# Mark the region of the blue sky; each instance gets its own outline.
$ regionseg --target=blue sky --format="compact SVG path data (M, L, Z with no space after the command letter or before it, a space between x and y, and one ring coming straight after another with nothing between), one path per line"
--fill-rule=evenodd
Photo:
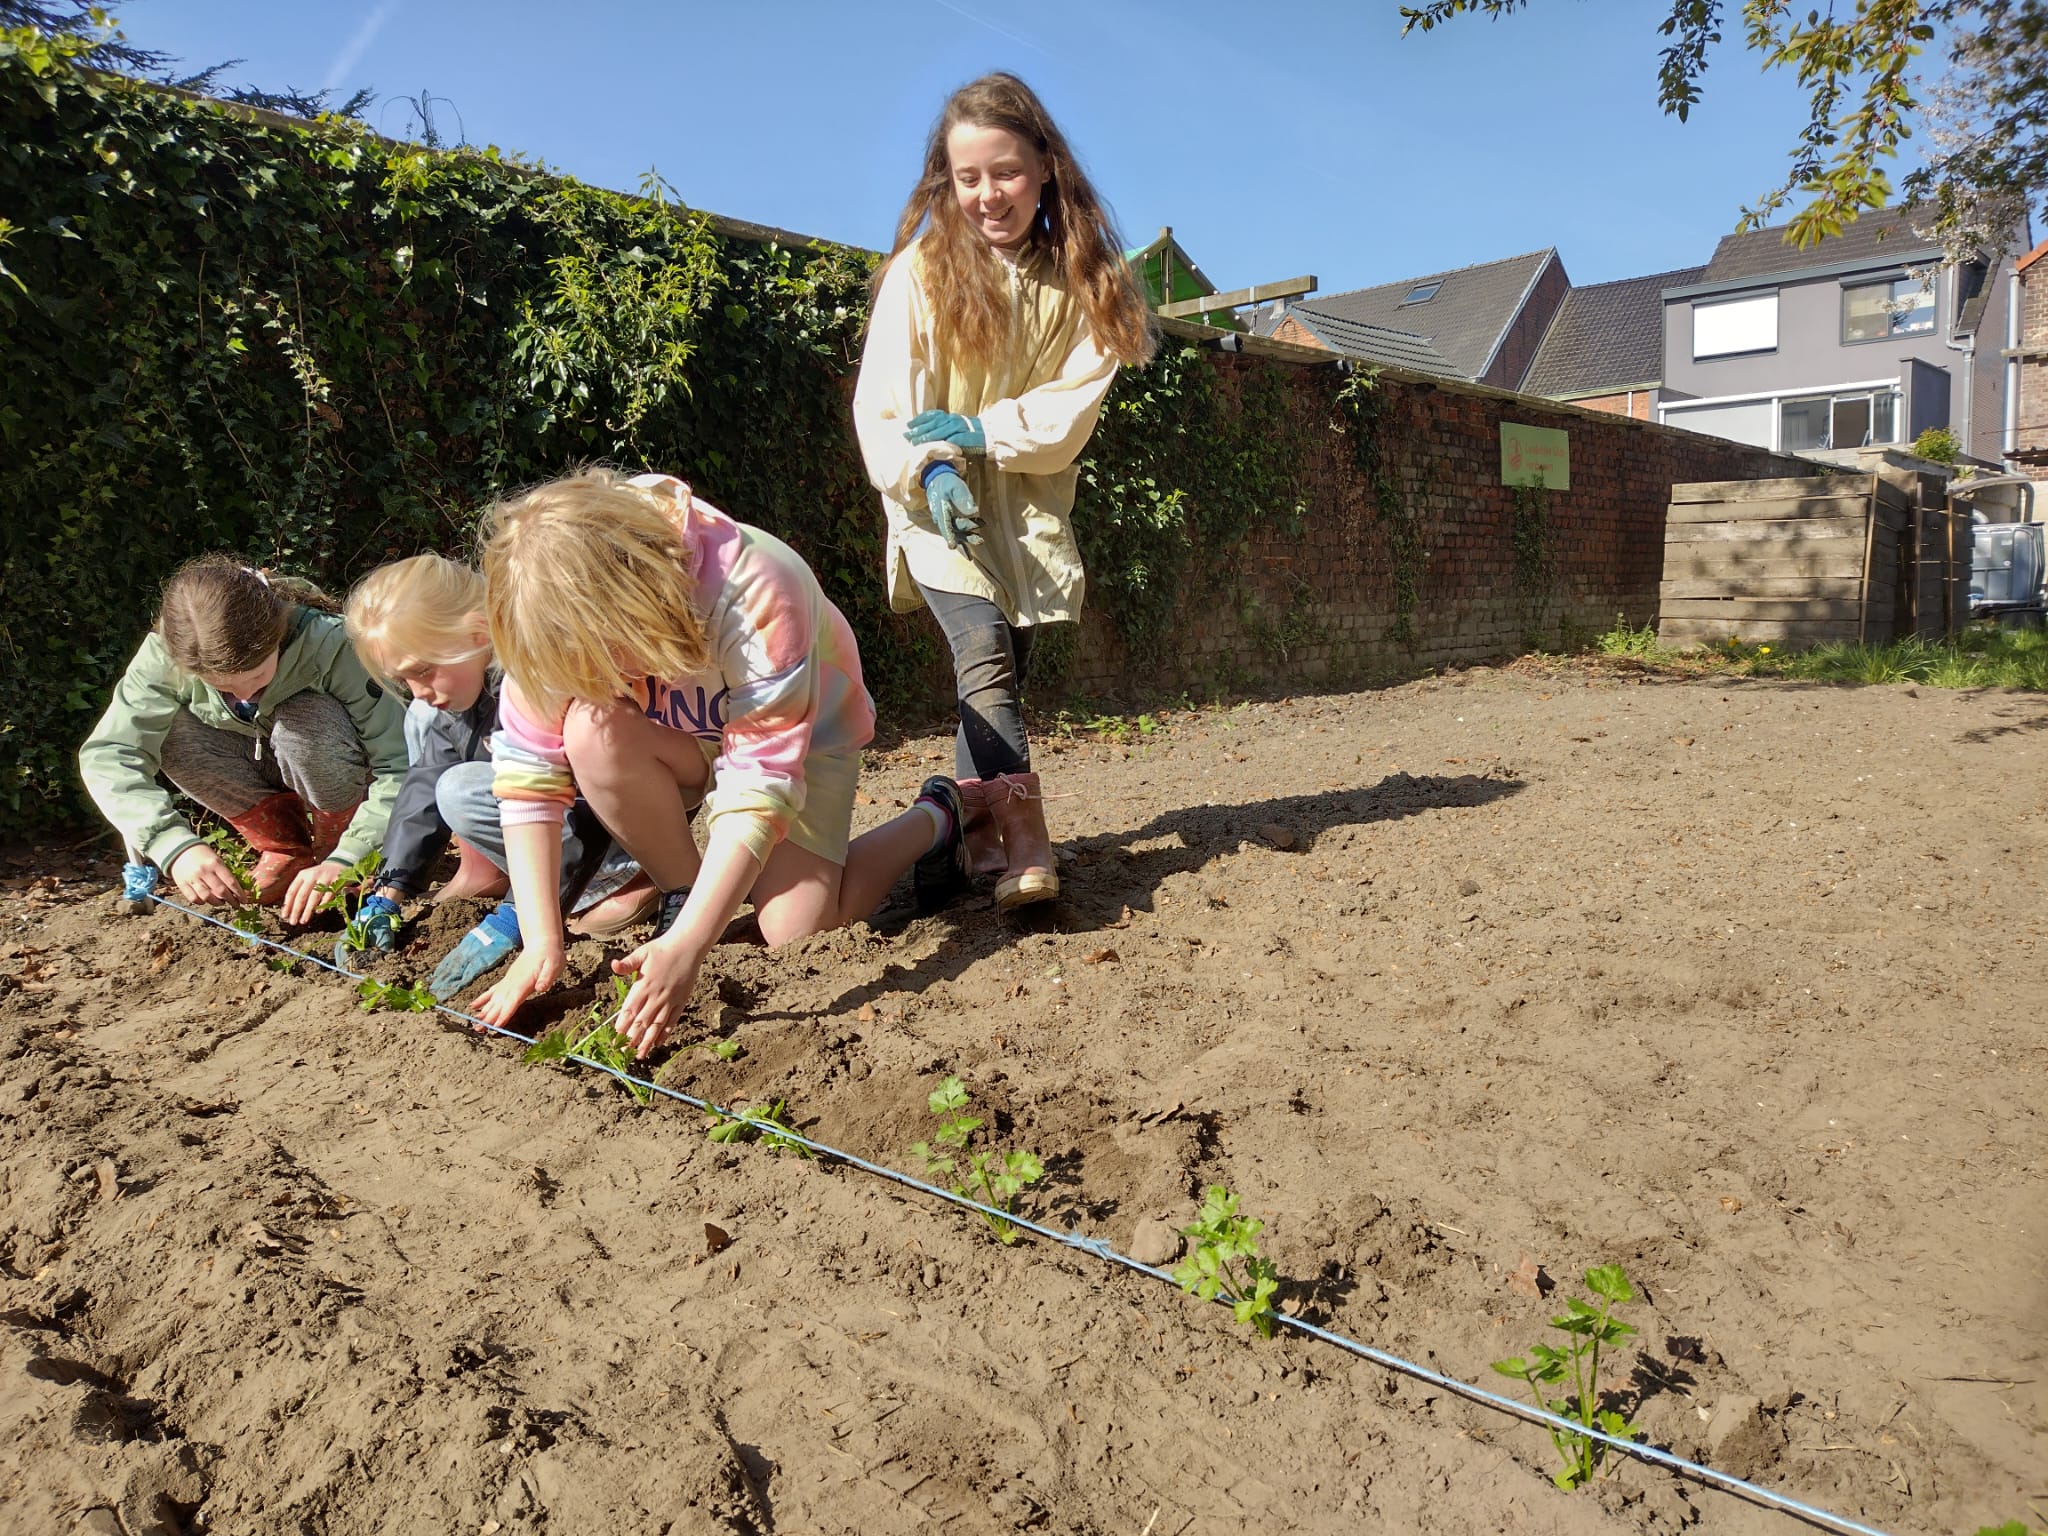
M695 207L861 245L886 245L932 120L949 89L992 67L1017 71L1044 96L1134 245L1167 226L1221 288L1314 273L1326 294L1557 245L1575 282L1598 282L1704 262L1744 205L1776 180L1803 113L1794 80L1761 73L1732 26L1690 124L1664 118L1654 100L1660 6L1637 0L1547 0L1500 24L1469 16L1428 36L1401 37L1396 0L1262 4L1159 0L783 0L664 4L651 0L331 0L318 6L266 0L137 0L119 14L131 39L197 65L241 57L235 77L269 86L376 88L370 123L400 134L413 119L398 96L430 91L444 133L520 151L595 183L629 190L653 166Z

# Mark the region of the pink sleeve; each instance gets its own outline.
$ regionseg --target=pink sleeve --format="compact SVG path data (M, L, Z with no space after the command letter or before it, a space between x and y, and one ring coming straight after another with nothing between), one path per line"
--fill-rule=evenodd
M561 824L576 794L563 742L561 716L545 721L530 711L509 677L501 693L498 724L492 739L493 791L500 801L502 823L507 826L538 823Z

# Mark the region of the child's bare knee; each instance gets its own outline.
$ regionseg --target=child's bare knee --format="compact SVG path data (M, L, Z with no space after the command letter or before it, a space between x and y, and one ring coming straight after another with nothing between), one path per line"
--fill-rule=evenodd
M627 759L633 729L645 720L638 707L626 702L594 703L573 702L566 712L562 729L564 750L580 781L587 782Z
M828 931L837 925L837 913L809 909L793 909L786 905L781 907L758 908L756 914L757 927L766 946L773 949Z

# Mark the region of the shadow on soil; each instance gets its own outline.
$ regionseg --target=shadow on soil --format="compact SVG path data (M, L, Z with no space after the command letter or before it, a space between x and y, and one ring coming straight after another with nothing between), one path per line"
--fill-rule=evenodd
M938 981L955 979L979 961L1010 946L1020 932L1090 933L1121 925L1125 908L1150 912L1158 885L1174 875L1195 872L1250 845L1282 849L1295 858L1313 851L1318 839L1337 829L1357 828L1440 811L1483 807L1522 791L1523 780L1476 775L1415 776L1397 772L1369 786L1232 804L1179 807L1133 829L1069 840L1077 860L1061 867L1062 899L991 921L985 894L960 896L938 919L950 929L937 951L911 968L892 969L886 981L852 987L824 1011L839 1012L888 994L919 993ZM868 920L878 932L894 932L914 915L906 908L891 906ZM798 1015L763 1012L757 1019L794 1018Z

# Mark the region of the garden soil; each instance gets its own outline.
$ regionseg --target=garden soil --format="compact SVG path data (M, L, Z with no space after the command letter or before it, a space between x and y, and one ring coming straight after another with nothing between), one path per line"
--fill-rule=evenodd
M1603 1364L1600 1391L1655 1443L1890 1532L1974 1532L2048 1496L2047 989L2048 701L2027 695L1660 678L1618 668L1521 663L1352 695L1245 704L1041 739L1065 899L1007 921L981 895L766 952L740 922L711 959L664 1082L728 1104L779 1100L807 1136L903 1168L932 1126L926 1095L957 1073L1001 1146L1035 1148L1048 1170L1027 1210L1163 1262L1213 1182L1261 1221L1286 1311L1443 1372L1517 1395L1489 1363L1528 1350L1592 1265L1621 1264L1637 1289L1631 1346ZM340 977L269 969L261 951L171 910L118 914L103 843L24 854L0 875L0 1528L9 1533L728 1532L1783 1531L1790 1519L1633 1462L1567 1494L1544 1432L1298 1334L1266 1340L1170 1286L1040 1238L1004 1246L974 1217L845 1165L706 1139L704 1118L429 1015L362 1012ZM950 755L937 735L872 754L859 817L884 818ZM609 948L584 940L538 1024L588 1006ZM394 964L417 976L467 918L443 912Z

